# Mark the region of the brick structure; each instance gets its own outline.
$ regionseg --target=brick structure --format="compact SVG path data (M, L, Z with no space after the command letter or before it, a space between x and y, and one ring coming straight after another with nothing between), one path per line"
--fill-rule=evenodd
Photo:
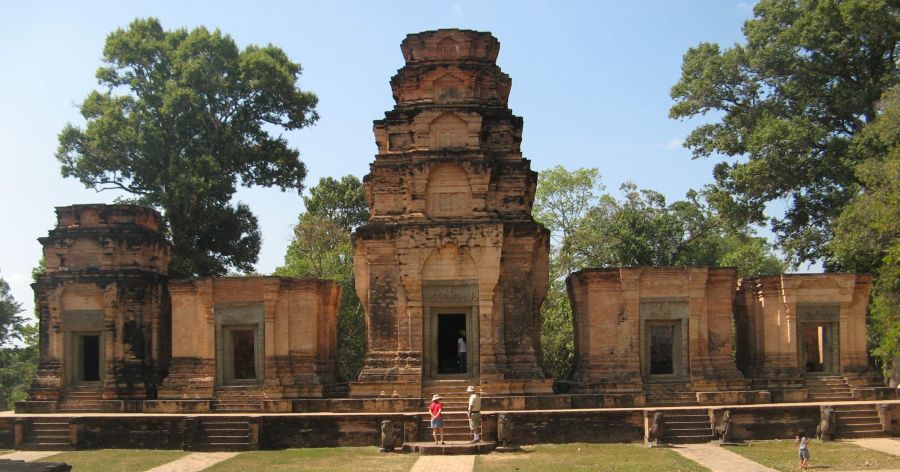
M173 322L172 337L172 367L159 392L160 400L203 399L253 400L311 397L321 397L324 386L334 383L335 365L336 320L342 288L334 281L275 277L224 277L174 281L170 283Z
M171 247L160 231L160 215L151 209L139 206L87 204L56 208L58 224L46 237L40 239L47 270L33 286L40 320L40 361L38 371L29 393L30 400L56 401L69 395L86 397L95 402L99 400L137 400L155 396L157 385L168 368L170 318L168 309L167 274Z
M638 267L634 268L588 269L571 274L566 281L574 315L576 363L573 379L578 391L609 393L652 393L654 385L680 385L683 392L745 391L749 384L737 369L732 354L733 343L732 322L737 275L735 268L679 267Z
M364 181L371 220L356 231L353 240L357 290L366 313L367 352L362 373L350 389L353 396L389 395L419 396L422 384L448 378L479 384L488 393L547 393L552 387L539 365L539 311L548 287L549 233L530 216L537 176L519 150L523 123L506 105L512 81L495 65L500 43L489 33L450 29L408 35L401 46L406 63L390 81L396 106L373 125L379 151ZM468 354L465 365L460 365L456 350L459 336L466 339Z
M745 279L741 281L737 298L738 362L757 387L776 390L803 388L810 377L831 375L843 377L852 387L870 386L874 374L868 366L866 347L866 310L873 279L867 274L836 274L791 274Z

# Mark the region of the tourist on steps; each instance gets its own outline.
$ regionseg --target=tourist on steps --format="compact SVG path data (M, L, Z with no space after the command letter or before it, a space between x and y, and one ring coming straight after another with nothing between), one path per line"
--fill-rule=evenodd
M464 373L466 372L467 362L467 347L464 332L461 332L458 341L458 352L459 372Z
M443 418L442 415L443 407L440 401L443 398L438 394L433 394L432 401L428 408L431 418L431 426L435 443L436 444L444 444Z
M474 443L478 443L481 439L481 399L480 394L476 391L476 387L469 385L466 391L471 394L469 398L467 410L469 421L470 430L472 431L474 438L471 442Z

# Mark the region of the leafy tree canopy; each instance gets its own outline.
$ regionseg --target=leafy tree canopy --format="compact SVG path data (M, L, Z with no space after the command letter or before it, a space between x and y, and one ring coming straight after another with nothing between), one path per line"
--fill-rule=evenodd
M0 278L0 346L7 345L13 341L23 339L22 331L26 324L26 319L18 314L22 312L21 304L14 299L11 293L8 283L2 278Z
M880 103L878 117L855 138L856 151L867 157L855 169L863 190L853 198L837 219L834 242L831 246L835 259L844 267L852 271L871 272L875 275L874 291L869 309L869 331L871 352L887 369L900 354L900 224L900 124L900 86L896 86L887 91Z
M684 142L696 157L725 156L713 173L721 193L732 200L724 206L731 216L743 221L763 222L766 203L783 199L789 205L784 215L771 221L779 243L795 263L828 258L827 244L832 238L834 220L858 190L859 178L855 170L860 159L850 145L855 135L876 116L876 102L885 90L898 83L897 55L900 32L900 13L896 2L885 0L761 0L754 8L754 17L745 23L743 30L747 42L724 49L713 43L702 43L685 53L680 81L670 91L675 103L669 112L672 118L688 118L712 113L715 119L694 129Z
M291 61L281 49L271 45L263 47L251 45L240 50L229 35L203 28L165 31L156 18L134 20L127 29L119 29L108 36L103 53L105 65L98 69L96 76L103 89L90 93L79 108L87 124L82 128L69 124L60 132L57 156L64 176L77 178L87 187L99 190L120 189L136 196L137 201L162 209L175 247L171 272L177 275L223 275L230 267L249 272L257 259L260 243L257 222L247 206L230 203L238 183L300 190L307 171L296 150L289 147L284 137L269 134L274 129L295 130L312 124L319 118L314 110L318 97L299 88L300 65Z

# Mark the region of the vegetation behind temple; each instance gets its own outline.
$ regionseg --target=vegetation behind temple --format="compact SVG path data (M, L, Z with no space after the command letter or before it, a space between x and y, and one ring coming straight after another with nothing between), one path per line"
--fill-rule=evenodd
M697 126L684 141L696 158L717 158L710 200L722 215L737 223L769 224L777 236L777 245L794 264L822 262L827 270L870 272L876 277L870 310L870 350L888 372L893 359L900 355L900 250L897 225L899 208L897 147L900 70L896 67L900 43L900 8L894 0L761 0L754 6L754 17L744 24L745 42L725 49L714 43L701 43L684 54L681 78L670 91L675 102L670 111L671 118L692 118L709 114L716 117ZM782 215L766 215L766 206L775 201L788 204Z
M64 176L77 178L88 188L121 190L134 196L129 202L149 205L162 210L174 251L169 272L175 277L224 275L231 269L249 273L258 259L261 241L257 220L246 204L231 202L238 184L301 190L307 168L283 137L270 135L272 129L295 130L315 123L317 96L299 89L300 65L291 61L280 47L251 45L240 50L229 35L201 28L165 31L156 18L134 20L127 29L119 29L108 35L103 52L104 65L95 74L103 89L91 92L79 107L86 125L82 128L69 124L60 132L57 156Z
M37 321L30 323L26 316L19 315L22 311L21 304L13 299L8 283L0 277L0 392L2 392L2 409L12 409L16 401L24 400L27 396L27 391L36 372L39 358L38 333ZM33 279L43 271L43 258L33 272Z
M328 177L321 179L315 187L310 188L309 196L303 197L306 211L300 214L298 223L294 229L294 237L287 250L284 265L276 269L276 275L333 279L339 282L343 288L342 302L337 322L337 361L339 374L343 380L354 380L361 370L365 348L364 313L355 290L351 241L350 236L353 229L367 221L369 216L361 182L356 177L349 175L338 180Z

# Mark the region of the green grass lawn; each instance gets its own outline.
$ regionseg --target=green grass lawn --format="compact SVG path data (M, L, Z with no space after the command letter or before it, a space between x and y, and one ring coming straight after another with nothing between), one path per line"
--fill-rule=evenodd
M103 449L99 450L69 451L39 460L43 462L65 462L73 466L72 470L76 472L83 471L123 472L144 471L175 460L188 454L188 452L177 450L145 450L123 449Z
M380 453L376 447L343 447L339 448L325 448L291 449L280 451L258 451L246 452L208 468L203 472L244 471L328 471L355 472L407 472L418 458L417 454Z
M576 443L560 445L541 445L524 447L523 452L513 453L496 453L476 458L475 472L512 471L526 472L581 471L662 471L679 472L708 471L708 469L682 457L672 450L664 448L652 448L639 444L596 444Z
M827 470L862 470L881 469L900 470L900 458L879 452L870 450L845 442L821 442L813 439L809 444L810 458L810 470L822 469ZM798 446L791 440L774 440L772 441L752 441L745 447L729 447L728 450L744 456L763 465L782 471L794 471L799 470Z

